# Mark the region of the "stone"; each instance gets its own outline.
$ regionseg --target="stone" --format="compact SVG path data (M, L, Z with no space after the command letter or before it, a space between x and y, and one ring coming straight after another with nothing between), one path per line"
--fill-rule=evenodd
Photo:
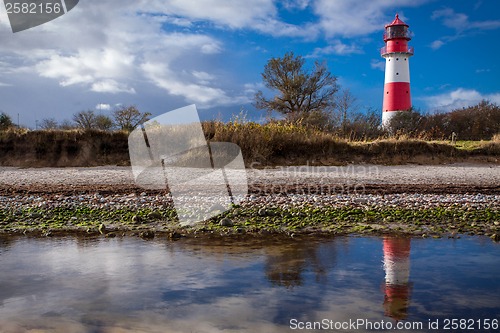
M169 234L169 238L175 240L179 239L183 236L182 235L176 232L172 232Z
M132 222L136 224L138 224L142 223L142 218L140 216L136 215L135 214L132 218Z
M139 233L139 237L143 238L144 239L153 239L155 237L155 233L152 231L144 231Z
M102 223L101 223L98 228L98 231L102 234L104 234L106 231L106 226Z
M233 221L231 219L227 218L223 218L219 223L220 226L229 227L233 226Z
M152 212L148 214L147 217L150 220L157 220L162 218L162 215L158 212Z
M226 211L226 208L219 204L214 204L214 205L210 207L209 211L212 212L218 211L222 212Z
M500 235L498 234L494 234L490 236L491 239L496 242L500 242Z

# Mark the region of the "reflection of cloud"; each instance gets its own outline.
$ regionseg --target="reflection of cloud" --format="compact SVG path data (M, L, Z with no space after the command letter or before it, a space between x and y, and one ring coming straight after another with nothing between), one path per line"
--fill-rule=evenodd
M289 332L289 319L316 321L324 319L343 321L360 318L379 322L384 319L380 283L384 277L382 262L381 240L376 238L337 238L333 240L296 239L286 242L273 239L258 239L242 241L187 239L178 242L116 239L43 240L24 239L13 243L0 243L2 273L0 279L0 331L23 331L27 328L55 332L229 332ZM412 241L412 279L415 284L410 315L414 321L453 315L468 315L497 313L498 259L490 241L480 246L477 242L464 239L459 241L441 240ZM273 286L266 279L264 270L268 256L273 260L282 257L288 262L304 262L303 285L292 290ZM326 278L317 280L313 264L316 259L321 263ZM294 253L293 257L286 257L285 253Z

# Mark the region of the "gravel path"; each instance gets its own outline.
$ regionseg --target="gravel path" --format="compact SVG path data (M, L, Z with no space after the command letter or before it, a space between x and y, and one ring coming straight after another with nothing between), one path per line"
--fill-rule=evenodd
M423 184L434 185L443 184L466 185L500 186L500 166L484 164L453 164L451 165L424 166L418 165L388 166L370 165L361 165L321 167L282 167L262 170L254 169L247 169L247 177L250 185L263 183L268 184L326 184ZM134 186L134 180L130 167L104 166L106 167L72 168L48 168L26 169L7 167L0 167L0 187L19 187L40 186L44 187L57 186Z

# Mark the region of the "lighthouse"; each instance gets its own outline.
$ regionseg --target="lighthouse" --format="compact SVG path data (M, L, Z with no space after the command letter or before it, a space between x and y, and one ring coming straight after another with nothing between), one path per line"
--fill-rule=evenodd
M391 118L399 112L408 111L411 107L409 59L413 54L413 47L408 47L408 41L411 40L411 34L408 28L409 26L401 20L397 13L393 22L385 26L384 41L386 45L381 50L381 56L386 59L384 91L382 123L383 127L387 127L390 123Z

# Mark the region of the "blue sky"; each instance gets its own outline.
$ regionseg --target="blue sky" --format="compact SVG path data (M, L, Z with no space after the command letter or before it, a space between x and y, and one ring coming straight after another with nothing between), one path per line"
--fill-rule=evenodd
M82 1L71 12L49 23L15 34L10 29L4 6L0 10L0 110L9 114L16 122L18 113L21 124L34 127L36 120L52 117L58 120L69 119L78 111L93 109L107 115L118 105L136 105L139 109L156 115L190 104L196 104L203 119L229 119L231 114L246 110L250 119L259 119L264 113L251 107L254 92L263 88L260 74L268 59L281 56L288 51L304 56L311 65L316 60L326 62L330 71L337 77L342 88L349 89L356 98L359 110L370 108L381 110L384 75L384 63L379 53L384 25L392 21L397 11L415 35L409 44L416 49L410 63L413 105L423 111L443 111L474 104L484 98L500 104L499 62L500 46L500 2L496 0L290 0L283 1L263 0L112 0Z

